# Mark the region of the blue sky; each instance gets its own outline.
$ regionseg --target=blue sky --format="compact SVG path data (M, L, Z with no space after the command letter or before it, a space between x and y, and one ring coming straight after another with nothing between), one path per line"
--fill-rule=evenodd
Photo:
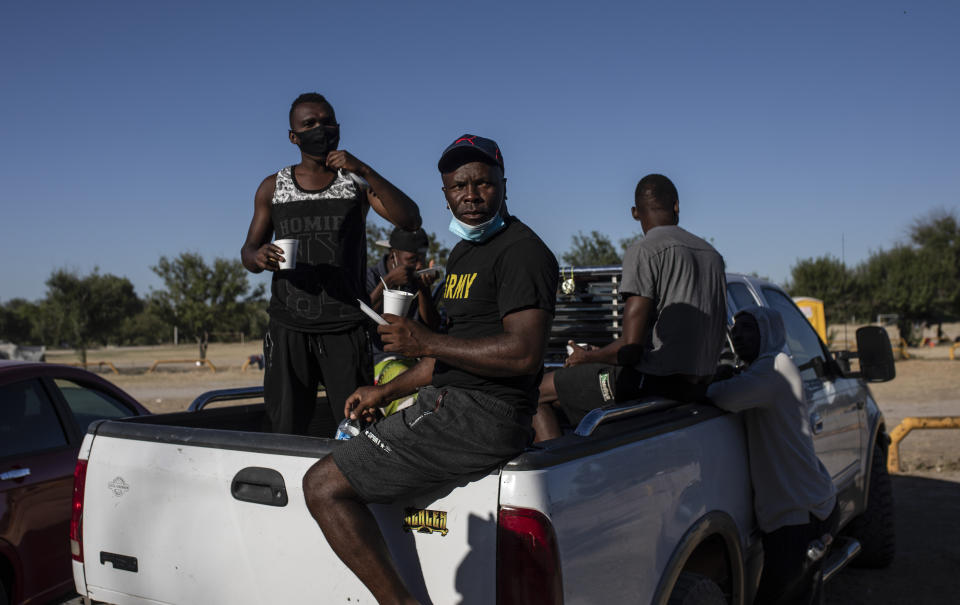
M910 221L937 208L960 208L960 4L943 2L625 2L621 3L427 2L49 2L5 2L0 9L0 179L0 240L6 261L0 264L0 300L44 297L46 277L58 267L128 276L142 296L161 284L148 268L161 256L196 250L206 257L238 257L260 180L300 157L286 137L288 104L301 92L317 90L332 100L342 127L341 146L380 171L420 204L426 227L453 244L435 163L441 151L455 137L467 131L497 139L505 155L510 210L535 229L558 256L569 248L572 234L597 229L616 241L640 230L628 215L634 185L647 172L662 172L675 180L681 196L681 226L712 240L733 271L759 273L782 283L797 259L830 253L853 264L903 239Z

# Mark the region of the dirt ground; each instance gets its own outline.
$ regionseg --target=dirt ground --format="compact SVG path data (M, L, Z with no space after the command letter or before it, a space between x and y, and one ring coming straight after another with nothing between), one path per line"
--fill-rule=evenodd
M935 604L960 602L960 429L913 431L902 443L900 451L903 472L893 477L898 551L894 564L886 570L846 569L826 587L828 605L865 604ZM240 371L248 356L261 353L259 341L243 344L212 344L207 354L218 370L214 372L190 363L163 365L154 373L145 373L155 359L196 359L195 345L93 350L88 355L89 362L111 361L121 373L115 374L105 368L98 371L156 413L184 410L195 397L206 390L262 384L263 373L254 365L245 371ZM907 350L911 359L897 361L897 378L891 382L871 385L872 393L883 411L889 431L907 416L960 416L960 349L956 350L957 361L949 360L950 346ZM74 352L49 351L48 362L78 362Z
M215 372L205 365L198 366L194 363L161 363L153 373L146 373L156 360L197 360L197 345L108 348L88 351L88 369L95 371L121 388L154 413L161 413L186 410L195 397L206 391L217 389L262 385L263 373L256 364L251 364L244 372L242 368L251 355L259 355L262 351L260 340L243 344L237 343L224 344L214 343L209 346L207 358L215 367ZM73 351L47 351L47 361L55 363L79 363L79 355ZM98 362L110 362L120 373L115 375L108 365L98 366Z

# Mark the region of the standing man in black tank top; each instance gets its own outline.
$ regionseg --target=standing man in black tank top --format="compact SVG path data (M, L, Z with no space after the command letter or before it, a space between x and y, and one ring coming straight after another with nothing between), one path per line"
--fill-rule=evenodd
M243 264L250 272L273 271L269 308L270 322L264 338L264 385L266 410L274 432L332 436L343 415L344 401L359 386L372 383L372 366L364 316L355 300L368 298L365 287L366 260L365 223L369 207L396 226L413 232L422 224L417 205L394 185L345 150L338 150L339 128L331 103L315 92L300 95L291 105L289 141L300 148L301 162L265 178L256 192L254 213L241 254ZM270 243L274 234L276 239L297 239L296 268L279 271L279 262L284 260L282 248ZM320 382L325 386L329 406L318 406L315 398Z

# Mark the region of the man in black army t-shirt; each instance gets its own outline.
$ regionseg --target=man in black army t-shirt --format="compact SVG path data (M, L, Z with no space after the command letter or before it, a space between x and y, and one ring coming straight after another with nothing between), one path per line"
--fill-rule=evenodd
M358 386L372 382L372 366L363 313L358 309L357 298L367 300L365 285L366 261L365 220L369 207L397 226L414 231L421 225L417 205L382 176L344 150L338 150L339 129L332 106L317 92L300 95L291 105L289 140L301 149L301 162L264 179L256 193L254 213L241 254L243 264L250 272L273 271L269 326L264 338L264 386L266 410L274 432L332 436L343 415L343 402ZM275 232L276 239L298 239L296 268L278 272L278 263L283 260L283 250L269 241ZM327 410L316 404L317 385L322 381L330 404Z
M387 351L422 359L418 365L385 385L360 388L348 398L345 412L356 418L398 397L420 390L417 403L372 425L315 464L304 477L303 486L308 507L334 551L381 602L415 602L398 575L367 503L384 502L447 483L466 474L488 470L517 455L532 439L531 418L536 409L538 383L556 296L558 265L552 253L532 230L507 212L502 156L495 142L467 134L446 148L439 162L445 196L453 216L449 229L462 239L451 252L441 290L449 321L448 334L438 334L408 319L386 314L390 325L378 327Z

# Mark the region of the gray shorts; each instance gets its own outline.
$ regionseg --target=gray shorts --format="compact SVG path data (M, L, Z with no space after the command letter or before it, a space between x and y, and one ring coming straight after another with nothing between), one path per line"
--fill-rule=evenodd
M482 392L451 387L436 388L429 386L421 388L415 404L372 425L353 438L334 448L332 455L337 466L365 502L390 502L402 496L428 490L468 474L493 469L521 452L532 440L531 415Z

